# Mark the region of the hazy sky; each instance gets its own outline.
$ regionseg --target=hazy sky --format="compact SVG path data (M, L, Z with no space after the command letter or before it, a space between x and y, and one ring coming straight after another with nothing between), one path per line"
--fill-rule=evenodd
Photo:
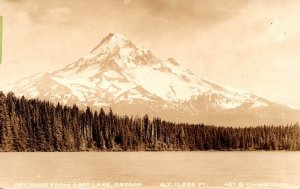
M283 1L279 0L267 1L253 0L249 1L213 0L209 1L177 0L110 0L104 1L94 0L42 0L0 0L0 13L4 20L3 62L0 66L0 85L9 83L38 72L52 71L75 61L85 55L109 33L120 33L138 45L148 48L159 58L164 59L171 57L178 61L179 63L206 78L216 82L251 91L259 95L300 108L300 1L296 0Z

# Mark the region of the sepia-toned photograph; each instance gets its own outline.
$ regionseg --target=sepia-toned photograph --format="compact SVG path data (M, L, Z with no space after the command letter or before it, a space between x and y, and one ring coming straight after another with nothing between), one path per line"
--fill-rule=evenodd
M0 189L293 189L300 189L300 1L291 0L120 0L0 0Z

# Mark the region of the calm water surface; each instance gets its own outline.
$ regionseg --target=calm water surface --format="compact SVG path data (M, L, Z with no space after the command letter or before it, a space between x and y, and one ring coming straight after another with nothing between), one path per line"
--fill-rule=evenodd
M93 188L184 188L263 188L292 188L299 189L300 181L300 152L94 152L83 152L81 153L0 153L0 188L82 188L86 189Z

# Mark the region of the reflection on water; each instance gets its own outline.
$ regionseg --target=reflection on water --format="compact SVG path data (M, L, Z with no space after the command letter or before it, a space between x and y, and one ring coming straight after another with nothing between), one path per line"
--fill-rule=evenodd
M300 181L300 152L94 152L82 152L80 153L0 153L0 187L11 188L124 188L250 188L292 188L299 189Z

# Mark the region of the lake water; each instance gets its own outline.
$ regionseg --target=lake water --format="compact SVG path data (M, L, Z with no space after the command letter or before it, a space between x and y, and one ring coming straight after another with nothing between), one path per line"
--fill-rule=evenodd
M0 153L0 188L81 188L85 189L94 188L186 188L265 188L292 188L299 189L300 181L300 152L84 152L80 153Z

